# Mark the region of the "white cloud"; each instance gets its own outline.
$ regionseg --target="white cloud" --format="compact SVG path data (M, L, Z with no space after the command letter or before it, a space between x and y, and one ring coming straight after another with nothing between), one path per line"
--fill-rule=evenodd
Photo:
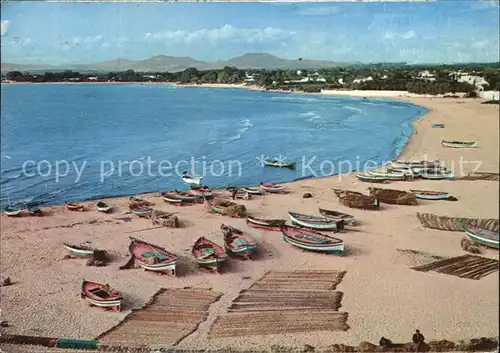
M2 37L6 35L10 24L10 21L8 20L1 20L1 24L0 33Z
M310 7L300 11L299 12L300 15L309 16L321 16L330 15L335 13L338 11L337 7L333 6L324 6L320 7Z
M222 41L228 41L252 43L261 43L282 41L291 38L296 32L269 27L262 29L251 29L237 28L227 24L220 28L212 29L204 29L192 32L185 31L181 30L152 33L146 33L144 37L148 40L152 40L172 42L185 42L183 43L204 42L208 41L213 44Z

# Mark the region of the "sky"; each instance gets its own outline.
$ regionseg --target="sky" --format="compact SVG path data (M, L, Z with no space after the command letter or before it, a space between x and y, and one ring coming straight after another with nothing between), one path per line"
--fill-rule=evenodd
M111 60L119 57L134 60L146 59L156 55L187 56L204 61L226 60L246 53L264 52L288 59L310 59L340 61L429 63L478 62L499 62L499 0L438 0L433 2L334 2L272 3L268 2L198 3L115 3L5 2L1 3L1 50L2 62L33 64L78 64Z

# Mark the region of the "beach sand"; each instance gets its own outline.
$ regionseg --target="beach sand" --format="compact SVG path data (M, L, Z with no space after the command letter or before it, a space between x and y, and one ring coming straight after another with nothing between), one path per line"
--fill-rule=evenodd
M499 218L499 183L490 181L428 181L396 182L382 186L404 190L421 189L445 191L458 198L459 202L437 201L421 201L418 206L382 205L381 211L366 211L348 208L339 204L331 188L344 188L366 192L371 184L358 181L351 174L318 179L310 179L287 184L291 192L285 195L271 195L240 202L256 217L288 219L287 210L318 215L318 206L354 214L361 224L337 235L346 242L346 256L340 257L304 252L283 242L281 233L248 228L243 220L208 214L201 205L178 207L165 204L158 195L145 195L158 209L177 212L184 227L176 229L162 228L133 233L126 232L152 227L151 221L127 214L128 198L107 200L119 210L112 214L97 213L93 202L84 202L87 212L70 212L59 206L42 208L51 215L40 218L1 218L2 277L10 276L15 284L2 288L2 320L9 320L10 327L2 329L2 333L41 336L92 339L120 322L132 309L144 305L159 288L208 288L224 294L219 301L211 305L208 318L195 332L180 342L179 346L191 348L216 348L225 347L263 349L271 345L324 347L340 343L354 345L367 341L377 344L382 335L396 342L408 342L417 327L429 340L438 339L458 340L498 335L499 279L497 272L476 281L433 272L418 272L408 268L427 260L397 250L409 249L446 257L465 255L459 243L464 233L440 231L423 228L416 217L416 212L428 212L440 215L476 218ZM322 331L275 335L237 337L229 339L208 339L211 324L219 314L223 314L241 289L246 288L269 270L347 270L337 290L344 293L340 310L348 313L348 331ZM415 123L416 130L399 159L439 159L456 169L460 160L482 162L479 171L499 172L499 111L496 105L481 105L481 100L408 98L413 103L427 108L431 111ZM223 245L219 229L222 222L252 233L265 249L258 260L247 262L231 260L230 271L218 275L199 272L191 257L191 246L198 237L205 236ZM129 235L163 246L181 256L183 263L176 278L155 275L139 269L118 270L128 259ZM80 297L81 280L85 279L108 284L122 291L126 300L121 313L105 312L88 306ZM85 260L63 260L65 252L61 242L84 243L111 251L115 259L107 267L85 267ZM441 139L478 140L480 147L473 149L448 149L441 146ZM483 256L498 259L498 251L482 248ZM475 163L464 164L464 173L474 171ZM445 123L446 129L431 129L431 123ZM312 199L301 198L304 192L312 193Z

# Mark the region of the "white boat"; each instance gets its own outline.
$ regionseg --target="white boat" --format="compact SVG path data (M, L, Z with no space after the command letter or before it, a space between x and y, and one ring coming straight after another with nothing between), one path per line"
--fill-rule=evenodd
M391 161L390 164L393 168L397 169L410 168L408 169L417 168L431 168L440 167L441 165L441 161L437 160L433 160L435 161Z
M288 212L292 223L300 226L312 229L321 230L343 230L344 220L333 220L325 217L311 216L297 213L293 212Z
M203 177L199 176L192 176L187 173L184 173L181 177L182 181L189 185L200 186L202 182Z
M17 216L21 213L21 209L12 207L13 206L7 206L6 208L5 206L4 212L7 216L12 217Z

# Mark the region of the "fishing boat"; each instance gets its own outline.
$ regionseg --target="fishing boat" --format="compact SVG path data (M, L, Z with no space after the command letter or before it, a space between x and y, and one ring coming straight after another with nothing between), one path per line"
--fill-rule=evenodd
M170 200L179 200L183 202L195 202L199 200L200 196L196 194L190 192L178 191L176 190L172 192L165 192L160 195L165 199L166 198Z
M183 203L182 199L181 199L177 196L171 193L162 193L161 195L163 200L168 203L179 205L182 205Z
M466 234L475 242L482 245L489 247L499 249L499 233L466 224L462 222L457 222Z
M173 213L171 213L159 210L153 210L152 214L151 215L153 225L158 225L173 228L178 228L179 226L179 220L177 216Z
M422 171L419 175L420 177L424 179L435 180L452 179L453 175L451 171L447 170L435 169L428 169L424 171Z
M296 162L291 162L281 161L277 159L265 158L263 161L265 166L273 167L286 168L295 168L296 166Z
M84 211L84 206L80 204L76 203L66 202L65 203L66 210L67 209L71 211Z
M246 191L242 189L233 187L227 187L226 190L227 193L231 195L233 199L242 199L247 200L251 198L249 193Z
M300 228L288 226L282 227L283 240L288 243L304 250L314 251L328 253L332 253L342 255L344 251L344 242L340 239L328 236L324 234Z
M329 219L336 220L334 221L343 220L345 224L347 224L353 227L356 223L354 216L349 214L337 211L319 208L319 210L320 214Z
M410 169L406 171L394 172L384 172L370 171L366 171L366 173L372 176L385 178L385 179L397 181L400 180L410 180L414 179L414 175L413 171Z
M373 175L366 172L355 172L354 174L356 178L357 178L362 181L367 182L380 183L384 183L388 182L388 179L386 177Z
M281 185L268 183L260 183L259 185L262 190L269 193L280 193L286 190L286 187Z
M200 268L204 268L212 272L218 272L221 264L227 260L227 256L223 248L211 241L204 237L200 237L195 243L192 249L192 253L197 262Z
M338 198L341 203L345 206L353 208L358 208L368 210L379 210L380 206L379 201L377 197L372 195L365 195L359 192L352 191L340 189L333 189Z
M108 213L109 212L112 210L112 206L109 205L101 201L99 201L96 205L97 210L100 212Z
M391 161L390 164L393 168L411 168L415 167L420 168L429 167L440 167L442 163L442 162L438 160L430 161L403 161L400 160L396 161Z
M238 229L228 225L222 224L221 229L224 239L224 246L227 252L238 256L244 259L250 259L252 253L256 250L257 246L257 242L249 233L245 233Z
M83 280L81 292L81 297L89 301L90 306L94 306L114 311L121 311L121 304L123 300L122 296L120 292L113 289L108 285L104 285L97 283Z
M174 276L176 275L176 266L179 258L174 254L161 247L157 246L135 238L131 237L130 236L131 242L129 246L129 251L134 259L137 261L140 266L146 270L163 274L170 274Z
M292 222L292 224L312 229L321 230L335 230L340 231L344 229L344 220L335 220L324 217L313 216L292 212L288 212L290 218Z
M153 203L148 201L142 198L139 198L135 196L130 196L129 199L130 204L134 205L151 206L155 204Z
M405 191L393 189L386 189L382 188L368 187L371 196L376 197L380 202L389 204L406 205L417 205L418 203L415 194Z
M181 178L183 182L189 185L200 186L202 182L203 177L199 176L192 176L190 175L186 172L185 171L181 177Z
M445 126L445 124L439 123L433 123L432 126L432 128L444 128Z
M10 206L6 206L4 210L4 212L7 216L12 217L19 216L21 212L21 209L16 207Z
M249 226L257 228L260 228L272 231L280 231L281 227L285 225L286 221L282 219L263 219L251 216L247 216L247 217L246 221Z
M129 204L129 209L136 215L140 217L150 217L153 210L152 208L146 206L138 205L131 204L130 206Z
M209 199L213 197L213 194L211 189L205 186L206 187L202 187L191 185L190 188L191 188L191 192L197 195L202 199L205 198L205 199Z
M442 143L443 147L454 148L473 148L477 147L477 141L458 141L442 140Z
M43 214L40 208L39 208L35 206L29 206L27 209L29 215L32 216L42 216Z
M241 189L247 192L251 195L263 195L264 193L265 192L261 189L246 187L244 187Z
M91 247L83 245L75 245L67 243L63 243L63 244L65 248L70 254L71 255L78 257L93 257L95 249Z
M416 197L420 199L431 200L446 200L450 198L450 197L449 193L443 192L434 191L416 190L410 190L411 192L415 194Z

